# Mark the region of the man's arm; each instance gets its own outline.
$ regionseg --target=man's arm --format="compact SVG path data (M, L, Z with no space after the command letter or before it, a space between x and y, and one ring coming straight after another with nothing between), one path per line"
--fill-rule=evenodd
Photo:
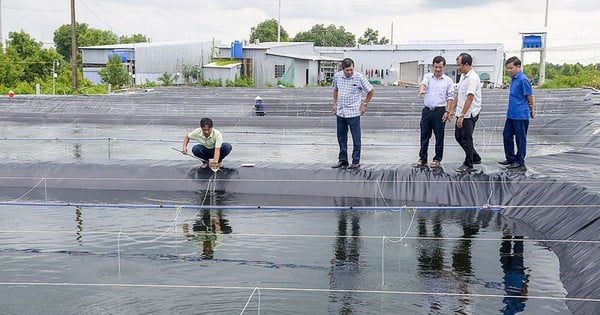
M214 152L213 160L218 166L220 155L220 153L221 147L215 147Z
M466 112L467 113L471 105L474 98L474 94L468 94L463 108L461 112L458 116L457 114L457 126L458 128L462 128L462 124L464 120L464 116Z
M367 106L370 101L372 98L374 94L374 88L372 88L367 94L365 99L366 100L361 103L361 107L360 108L361 114L363 114L366 112Z
M529 109L530 109L530 115L532 119L535 119L536 115L535 107L535 103L534 96L532 95L528 95L527 97Z
M184 138L183 143L182 150L181 150L184 155L187 155L187 147L189 143L190 140L187 134L186 134Z
M418 97L423 97L426 92L426 85L422 83L419 86L419 90Z
M339 90L335 89L333 91L333 102L332 113L335 115L337 111L337 105L338 95L338 91Z

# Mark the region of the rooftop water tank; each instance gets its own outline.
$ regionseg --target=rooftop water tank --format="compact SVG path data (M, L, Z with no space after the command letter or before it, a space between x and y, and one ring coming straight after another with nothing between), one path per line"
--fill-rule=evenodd
M241 41L236 40L231 43L231 58L238 59L243 59L242 46L243 45Z
M523 44L522 48L542 48L542 36L536 35L529 35L527 36L523 36Z
M127 52L120 51L120 52L113 51L108 54L108 60L110 60L113 55L116 54L120 55L122 64L123 63L127 63L128 58L127 56Z

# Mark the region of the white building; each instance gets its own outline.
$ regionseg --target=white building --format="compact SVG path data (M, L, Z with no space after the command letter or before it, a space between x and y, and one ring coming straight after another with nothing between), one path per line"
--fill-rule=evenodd
M446 73L456 82L460 75L457 71L456 64L456 57L463 52L469 53L473 58L473 67L484 83L488 86L500 85L502 82L504 65L504 51L503 44L494 43L490 44L465 44L460 41L413 41L403 45L361 45L357 47L346 48L330 47L316 47L315 50L323 55L341 58L348 57L353 59L355 63L355 70L365 75L368 79L386 84L398 83L403 84L416 84L420 83L425 73L432 72L432 61L435 56L442 55L446 60Z
M267 42L262 43L241 45L240 50L236 50L234 43L230 46L219 46L218 52L216 57L223 58L233 58L240 60L240 76L250 76L258 87L268 85L274 86L280 83L297 87L302 87L308 85L315 85L319 84L320 72L330 72L336 70L342 58L324 56L315 52L313 42Z
M139 43L81 47L84 78L88 79L97 84L102 81L97 71L106 66L109 58L112 54L117 53L121 55L124 65L128 70L134 83L140 85L146 83L147 81L154 82L165 73L178 78L176 83L181 83L183 79L181 74L185 66L201 66L209 62L213 48L213 42L165 42L161 43Z

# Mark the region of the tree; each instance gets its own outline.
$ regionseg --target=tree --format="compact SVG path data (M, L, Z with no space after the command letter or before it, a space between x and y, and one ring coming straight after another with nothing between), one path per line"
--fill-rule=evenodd
M9 32L9 37L7 51L7 56L15 66L5 66L4 71L11 75L20 74L19 81L33 82L37 79L44 80L52 76L52 67L54 60L62 60L60 55L53 49L42 49L42 42L38 42L31 38L29 34L22 30L19 32Z
M4 54L0 53L0 86L4 86L8 87L15 86L19 83L24 71L22 64L16 63L10 58L9 54Z
M105 68L99 69L98 73L104 83L110 84L115 87L123 86L127 84L129 80L129 76L128 71L124 68L122 63L121 56L115 53L111 57L108 62Z
M262 42L276 42L277 38L278 30L277 31L278 23L276 19L270 19L264 21L260 23L256 26L251 28L250 41L253 42L256 38ZM281 27L280 34L280 41L285 42L289 41L289 36L283 27Z
M349 32L346 32L344 26L337 27L333 24L326 27L322 24L315 24L309 31L303 32L299 32L293 39L294 42L313 42L317 46L342 47L351 47L355 45L355 35Z
M144 43L148 42L148 38L145 35L141 34L137 33L139 34L134 34L130 36L120 36L118 41L119 41L120 44L135 43Z
M378 44L388 44L390 40L384 37L383 36L380 40L379 38L379 32L378 30L374 30L370 28L367 28L362 37L359 38L358 43L362 45L369 44L369 45Z
M77 46L80 47L101 45L118 44L118 39L117 35L110 31L105 31L97 29L91 28L85 23L76 23L76 36ZM54 32L54 36L53 38L57 52L63 56L65 60L71 60L71 29L70 24L63 24Z

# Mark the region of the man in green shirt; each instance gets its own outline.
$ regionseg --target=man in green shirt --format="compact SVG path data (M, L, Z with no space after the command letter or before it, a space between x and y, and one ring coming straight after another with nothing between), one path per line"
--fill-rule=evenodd
M222 133L218 130L213 128L213 121L209 118L202 118L200 122L200 128L197 128L185 136L183 142L182 153L187 155L187 147L191 138L199 143L192 147L192 153L197 157L203 160L202 168L207 168L209 159L213 159L211 168L220 168L222 160L232 151L232 145L228 143L224 143L223 140Z

